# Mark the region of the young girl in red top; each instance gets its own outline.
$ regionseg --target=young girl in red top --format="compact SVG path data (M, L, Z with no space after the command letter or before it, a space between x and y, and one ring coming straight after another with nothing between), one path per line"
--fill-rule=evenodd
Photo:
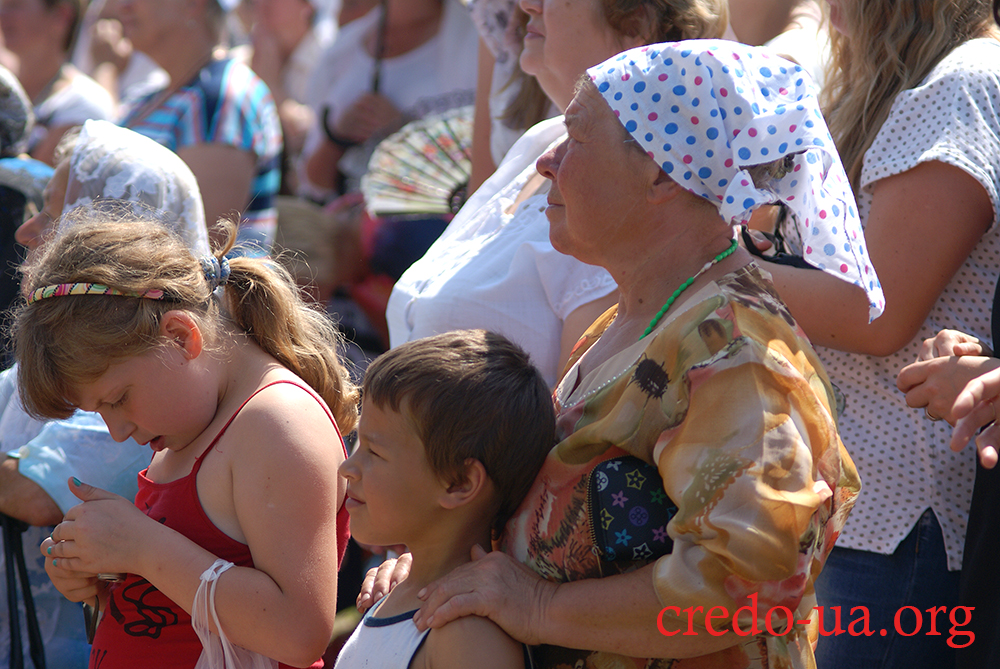
M203 649L190 620L203 574L216 573L214 604L218 624L208 615L212 633L222 631L231 643L293 667L316 666L331 637L335 613L337 569L348 537L344 479L336 471L346 454L340 432L354 429L358 394L337 356L337 337L324 315L303 305L289 277L268 260L224 257L235 235L235 226L228 224L229 242L211 258L195 259L180 240L155 224L108 220L107 215L58 235L27 267L24 282L28 299L16 316L15 332L22 398L29 411L50 418L68 417L76 408L100 412L115 440L133 439L152 448L152 463L140 475L136 504L71 478L69 486L84 503L72 508L41 547L51 580L69 600L98 602L104 614L97 628L90 667L194 667ZM126 573L123 583L106 584L97 574Z

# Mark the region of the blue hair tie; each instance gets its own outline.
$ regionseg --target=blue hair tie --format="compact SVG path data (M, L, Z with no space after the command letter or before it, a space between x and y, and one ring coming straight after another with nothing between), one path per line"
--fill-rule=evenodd
M210 255L201 258L200 261L204 275L212 291L226 283L230 274L230 267L228 259L224 257L220 260L214 256Z

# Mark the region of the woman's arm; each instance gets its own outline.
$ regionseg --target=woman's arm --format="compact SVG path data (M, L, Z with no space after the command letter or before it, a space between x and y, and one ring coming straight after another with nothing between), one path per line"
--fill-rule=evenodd
M658 631L657 622L663 606L657 598L653 586L653 564L626 574L559 584L542 579L527 568L500 552L486 553L477 545L472 552L473 560L450 573L447 577L432 584L420 594L425 603L414 619L419 629L438 628L459 617L473 615L489 618L515 639L530 644L544 643L570 648L597 650L630 656L683 658L700 656L735 645L740 639L730 632L720 636L706 634L665 636Z
M232 499L238 523L253 556L255 568L232 568L219 577L215 601L218 616L231 642L293 666L307 666L321 656L329 642L335 617L338 555L336 517L343 500L345 484L335 471L344 458L334 429L322 408L296 388L277 388L260 395L244 409L226 433L226 444L239 444L231 466ZM52 556L64 570L93 573L124 572L139 574L186 611L190 612L201 574L212 565L217 557L177 532L149 518L125 500L89 486L80 486L82 500L93 500L69 510L66 521L55 529ZM215 481L198 492L203 499L207 488L225 490L229 481ZM279 402L275 396L290 395L296 400ZM279 415L272 410L276 402L283 408Z
M882 284L886 305L884 314L869 325L867 300L860 289L823 272L773 265L767 267L781 296L813 343L841 350L880 356L890 355L906 345L916 334L943 290L990 226L994 216L992 204L984 187L967 172L946 163L931 161L875 182L871 210L865 226L865 236L871 261Z
M23 521L31 525L54 525L62 519L63 515L55 501L39 484L20 473L18 467L19 459L6 457L0 463L0 512Z
M196 177L202 196L205 212L205 219L211 233L216 221L235 212L241 213L245 210L250 199L250 191L256 167L256 159L253 154L233 146L218 144L197 144L178 149L177 154L188 166Z
M492 122L490 104L493 71L495 60L481 37L479 41L477 80L475 99L472 145L472 162L471 173L467 190L470 196L496 170L491 151Z

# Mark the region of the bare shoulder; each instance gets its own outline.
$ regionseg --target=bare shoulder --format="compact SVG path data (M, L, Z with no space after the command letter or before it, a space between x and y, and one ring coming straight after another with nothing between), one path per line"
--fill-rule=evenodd
M431 631L416 660L423 659L421 663L415 662L410 666L431 669L456 669L473 666L483 669L524 669L524 656L522 644L513 639L491 620L475 616L467 616L453 621L442 627Z
M342 455L343 450L341 438L325 403L300 380L293 383L276 383L262 389L247 402L227 431L227 437L253 448L252 443L264 448L277 443L285 444L297 452L308 453L316 449L321 453L329 451Z

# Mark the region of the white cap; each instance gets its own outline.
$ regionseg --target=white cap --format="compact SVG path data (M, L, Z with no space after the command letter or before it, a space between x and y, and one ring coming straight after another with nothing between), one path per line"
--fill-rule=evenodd
M220 7L227 13L235 9L239 4L241 0L217 0Z

